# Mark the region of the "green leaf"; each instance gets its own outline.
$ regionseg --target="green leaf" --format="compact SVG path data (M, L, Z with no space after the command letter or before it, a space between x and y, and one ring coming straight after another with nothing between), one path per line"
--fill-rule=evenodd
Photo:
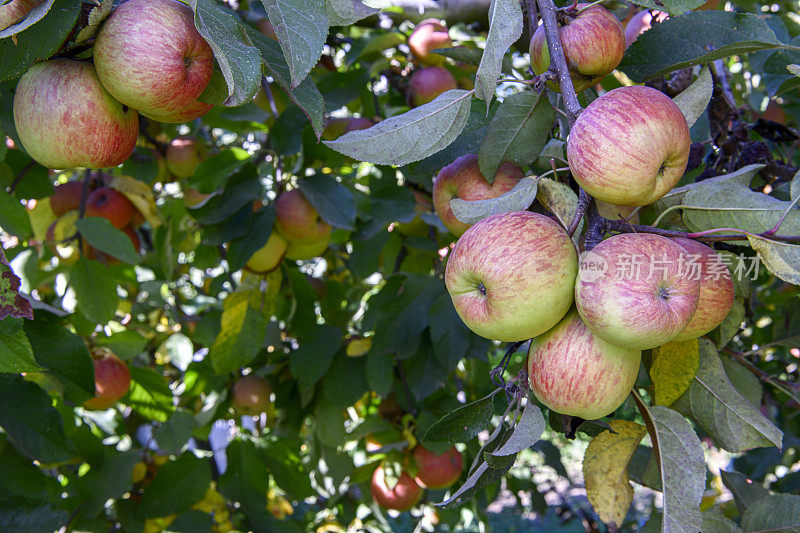
M737 295L729 312L726 316L719 328L719 336L716 345L720 349L726 346L734 337L739 331L745 318L744 300L741 296Z
M113 333L107 337L98 335L94 340L99 345L107 347L124 360L129 361L143 351L147 344L147 340L140 334L133 330L124 330Z
M243 237L230 242L227 253L227 260L231 271L236 271L242 269L256 251L262 248L267 242L272 232L274 223L276 218L276 213L273 206L270 205L262 208L251 217L248 221L248 230Z
M365 372L365 359L349 357L341 350L339 355L335 357L330 367L322 379L322 389L327 399L335 406L341 409L345 409L353 404L367 392L368 388Z
M179 455L183 447L187 442L191 436L191 432L195 428L196 424L194 416L191 412L179 409L173 413L168 420L154 430L153 435L160 449L165 453L169 455Z
M12 532L29 532L56 531L64 525L69 519L69 513L49 503L36 504L32 502L8 500L0 502L0 530Z
M778 50L770 55L764 63L761 72L762 78L769 96L775 96L796 88L800 85L800 78L797 77L787 68L792 64L800 62L800 51L796 50ZM800 38L796 37L789 42L789 44L796 47L800 47Z
M705 3L705 0L666 0L663 2L651 0L636 0L632 3L652 9L668 12L671 15L678 15L695 9Z
M195 170L194 174L189 181L190 185L194 187L201 193L211 193L224 187L230 177L236 173L251 159L251 155L246 151L237 147L232 147L223 150L216 154L210 156L201 162Z
M275 29L278 40L291 74L291 87L297 87L316 64L319 59L328 34L329 26L326 9L326 3L318 0L262 0L269 19Z
M451 299L448 294L441 294L432 304L428 313L428 319L431 340L435 357L444 368L449 371L454 369L459 361L466 356L469 346L470 332L456 312Z
M792 494L773 494L758 501L743 514L741 522L742 530L746 532L786 532L796 533L800 531L800 496Z
M102 0L100 4L92 8L88 16L88 19L86 27L82 28L75 38L76 43L81 43L87 41L91 38L94 37L102 24L114 8L114 0Z
M389 393L393 380L393 357L389 352L381 351L371 351L367 357L365 370L366 374L367 382L370 388L380 395L385 395Z
M369 7L365 5L359 0L326 0L326 8L329 24L332 26L349 26L366 17L377 13L379 9Z
M718 507L714 507L703 512L702 532L707 533L741 533L742 531L735 523L726 517Z
M3 407L0 411L0 425L19 452L42 463L56 463L70 460L76 455L70 441L67 440L63 429L61 416L52 405L51 399L47 393L35 384L25 380L20 375L0 374L0 403Z
M113 319L120 299L117 294L117 284L114 278L109 272L106 266L96 261L80 257L68 273L69 282L76 294L77 307L86 318L98 324L104 324Z
M303 461L303 457L297 447L296 442L290 439L282 439L274 436L257 441L258 449L269 471L278 485L289 494L295 498L302 499L312 496L316 493L311 485L309 473L307 472ZM230 451L229 456L230 463Z
M573 219L578 207L578 195L567 185L549 178L540 178L537 183L537 199L544 207L553 213L565 229L569 226ZM582 219L576 230L573 239L577 242L580 237L584 223Z
M298 186L307 200L317 211L324 221L337 228L353 230L356 216L355 200L352 193L331 175L325 174L316 174L311 176L298 180Z
M28 338L22 328L23 326L21 319L13 318L7 318L0 321L0 373L7 373L34 372L42 369L35 360L33 350Z
M477 491L502 478L514 464L516 458L516 454L505 457L505 461L496 468L489 467L487 463L481 463L478 467L467 479L462 486L447 499L442 502L434 505L450 508L460 505L474 496Z
M255 177L256 171L254 165L248 163L237 176L238 183L228 185L222 193L214 196L203 204L190 210L196 221L201 224L216 224L236 215L242 207L251 206L253 201L260 199L263 189L259 181Z
M160 422L166 422L174 410L173 401L173 394L167 382L159 371L149 367L131 366L130 371L132 379L127 402L132 408L146 418Z
M190 4L195 13L194 18L196 28L211 48L228 86L228 97L223 104L230 106L238 106L250 101L254 98L260 87L261 75L261 59L258 49L253 46L235 17L221 8L219 4L213 0L191 0Z
M763 388L759 379L749 370L741 364L729 357L721 357L725 373L731 383L736 389L749 403L758 408L762 405Z
M738 507L743 512L754 506L756 503L770 495L769 491L756 481L751 481L745 476L738 472L728 472L724 470L720 472L721 478L726 488L731 492L734 497Z
M142 515L149 518L166 516L188 510L194 504L203 498L212 480L210 460L196 458L192 453L185 453L176 460L167 463L160 467L155 477L145 490L140 503L140 508Z
M91 246L116 258L127 263L136 263L139 257L129 237L124 233L112 225L108 219L99 217L91 217L81 219L76 222L76 227L80 234Z
M537 179L533 177L524 177L509 191L498 197L482 200L468 201L455 197L450 200L450 205L454 214L459 221L470 225L490 216L507 212L525 210L533 203L537 195Z
M443 417L428 429L422 440L436 442L468 442L489 426L493 412L493 401L494 393L483 398L460 407Z
M47 59L53 55L66 40L70 32L77 21L81 11L81 3L70 0L56 0L45 16L38 23L22 32L16 34L16 42L9 38L0 39L0 81L10 80L18 77L25 73L30 66L39 61Z
M219 375L231 372L248 363L254 358L263 344L266 335L268 319L254 307L251 301L260 297L260 293L257 289L236 291L228 295L223 302L223 311L221 321L221 330L210 349L209 354L214 372Z
M133 466L142 458L134 449L120 454L112 448L104 450L106 452L100 464L94 464L87 474L77 480L77 488L83 502L88 506L86 513L91 516L101 512L107 500L119 498L131 490Z
M402 165L422 159L445 148L455 140L464 128L470 113L472 91L450 89L431 102L399 115L388 118L368 129L349 132L334 141L325 141L326 145L339 152L360 161L370 162L375 164Z
M289 367L293 375L298 379L298 383L301 389L311 387L324 375L332 363L334 355L339 351L342 345L343 334L339 329L329 325L322 325L314 328L305 336L298 339L300 345L298 349L290 355Z
M619 68L636 82L642 82L673 71L694 65L708 63L714 60L760 50L775 48L782 45L761 15L712 10L688 13L661 22L642 34L629 48Z
M706 65L701 71L697 78L689 87L673 98L674 103L679 107L686 118L688 124L690 128L705 111L710 101L713 91L713 80L709 69Z
M747 237L752 248L758 252L758 256L768 270L782 280L795 285L800 285L800 246L748 235Z
M486 42L476 76L475 91L477 97L486 101L487 109L495 93L498 79L502 70L504 56L509 49L522 35L523 27L523 19L519 1L514 0L492 0L489 7L489 30ZM494 172L485 174L493 176Z
M26 238L33 233L29 215L27 210L14 195L0 190L0 228L22 239Z
M345 431L343 423L342 410L328 402L317 400L314 410L315 427L315 431L319 440L329 446L336 447L344 441L345 435Z

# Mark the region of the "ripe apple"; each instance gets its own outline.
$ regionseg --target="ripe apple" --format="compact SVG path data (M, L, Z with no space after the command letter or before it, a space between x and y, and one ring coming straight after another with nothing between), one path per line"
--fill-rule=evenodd
M683 341L693 339L705 334L721 324L731 309L735 296L734 286L730 271L715 251L706 245L690 239L682 238L673 238L672 240L682 246L687 252L692 263L686 266L687 276L698 279L700 284L698 306L687 327L672 341Z
M668 14L664 12L645 9L634 14L624 27L625 38L626 44L626 48L630 47L638 38L641 34L648 30L652 27L653 22L661 22L668 18Z
M115 190L108 187L100 187L87 196L85 207L85 215L88 217L102 217L108 219L115 228L122 229L128 225L134 213L135 208L125 195Z
M431 52L435 49L452 47L452 43L446 25L435 19L426 19L418 24L412 32L408 39L407 43L411 51L413 60L425 66L440 65L444 63L445 57Z
M420 69L413 74L409 83L409 99L410 103L414 108L430 102L443 93L449 90L458 88L458 84L453 76L446 68L438 66L433 66Z
M131 377L128 367L117 355L107 351L92 352L95 381L96 396L84 402L83 407L90 410L104 410L109 408L125 395L130 387Z
M591 103L579 116L570 132L567 143L567 156L572 176L589 194L602 201L623 206L637 206L650 204L663 196L680 180L687 165L691 142L687 122L681 111L671 99L656 89L644 86L625 86L610 91Z
M618 66L622 59L625 51L625 37L622 25L615 15L602 6L579 3L577 7L577 16L567 13L565 22L558 29L565 56L570 72L575 91L580 92L598 83ZM529 50L532 69L537 75L549 70L551 61L546 39L544 26L540 24L531 38ZM557 81L551 81L547 84L556 91L560 89Z
M245 266L247 270L256 274L264 274L270 272L279 266L287 251L288 243L277 232L273 231L270 236L266 244L260 249L254 253L252 257L248 260Z
M9 2L0 6L0 31L1 31L18 22L25 18L32 9L42 3L43 0L10 0Z
M254 416L266 411L269 404L269 398L271 391L269 384L263 377L251 375L248 375L237 380L234 384L232 390L232 397L233 405L240 414Z
M83 186L82 181L70 181L59 185L54 188L54 192L50 199L50 206L55 216L59 217L68 211L72 210L79 209Z
M459 479L462 469L462 458L460 453L454 446L442 454L437 454L425 448L420 444L413 449L413 457L419 471L414 481L421 487L431 489L441 489L449 487Z
M532 341L528 353L528 367L530 387L538 400L553 411L590 420L598 419L611 413L622 404L630 392L637 377L642 351L612 344L595 335L586 325L573 308L555 327Z
M185 122L200 117L214 106L197 101L211 78L214 62L213 51L195 28L192 9L176 0L129 0L118 5L104 23L96 37L94 48L94 61L99 78L110 93L123 103L139 111L142 115L161 122Z
M331 238L330 232L323 237L323 238L308 244L294 242L289 243L286 253L286 258L293 260L308 260L322 255L329 245Z
M347 133L353 131L367 129L373 126L374 122L366 118L360 117L351 117L345 126L344 133Z
M275 202L277 216L275 228L290 243L308 244L317 243L328 236L332 230L331 226L324 221L316 210L306 199L300 189L292 189L280 195Z
M412 508L418 501L422 494L422 489L405 470L401 474L395 486L389 487L385 478L385 472L383 466L378 466L373 473L370 490L373 499L380 506L387 509L391 509L399 511L406 511Z
M587 326L598 336L615 345L637 349L654 348L672 340L688 325L698 305L700 282L687 276L684 272L689 259L686 251L678 244L664 237L646 233L617 234L602 242L582 257L575 289L575 300L578 312Z
M449 257L445 272L445 282L457 313L468 327L480 336L505 342L525 340L544 333L561 320L572 304L575 279L578 269L577 252L572 241L560 225L544 215L526 211L513 211L492 216L480 221L466 231L457 242Z
M44 166L58 169L77 167L95 168L114 167L126 160L134 149L138 132L138 117L136 112L114 99L102 85L91 63L66 59L55 59L34 64L19 80L13 103L14 120L19 138L30 156Z
M450 232L456 236L461 236L467 229L469 225L458 220L453 213L450 204L450 199L459 198L468 201L484 200L498 197L511 190L524 175L523 170L511 162L503 162L499 167L491 184L483 176L478 165L478 156L474 154L468 154L458 158L447 166L443 167L434 179L433 192L433 202L436 213Z
M173 139L168 146L165 153L167 168L173 175L179 178L188 178L193 176L195 170L204 159L206 148L205 144L190 136L180 136Z

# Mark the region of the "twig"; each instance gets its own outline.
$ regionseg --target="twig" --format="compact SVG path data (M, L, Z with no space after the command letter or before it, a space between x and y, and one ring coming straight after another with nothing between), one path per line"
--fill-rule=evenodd
M269 83L266 76L262 76L261 83L262 88L269 102L270 110L275 118L277 118L279 114Z
M512 343L507 349L503 357L498 365L490 371L490 377L492 381L497 387L505 389L506 387L506 383L503 376L510 362L512 356L526 340L523 340Z
M775 377L755 366L743 353L737 352L729 348L723 348L724 352L731 356L744 366L760 380L773 386L784 393L800 404L800 398L785 387L795 387L798 385Z
M15 178L9 188L9 193L13 194L16 188L25 175L34 167L35 161L31 160L19 173Z
M558 77L561 92L563 96L570 126L574 123L582 108L579 102L573 85L560 38L555 6L552 0L538 0L539 8L544 25L551 63L551 69L555 70Z
M567 233L571 238L573 236L585 214L591 202L591 197L585 192L583 188L579 188L579 195L577 207L572 221L567 229Z
M418 414L418 410L414 404L414 400L409 387L405 372L402 365L402 362L398 362L395 366L397 372L400 378L404 388L404 392L406 396L409 409L409 411L415 418Z

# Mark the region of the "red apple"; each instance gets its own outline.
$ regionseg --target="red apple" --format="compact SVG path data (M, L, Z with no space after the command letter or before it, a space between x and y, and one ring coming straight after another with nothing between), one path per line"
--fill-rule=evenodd
M131 378L130 372L125 362L113 353L105 351L92 353L95 379L96 396L84 402L83 407L90 410L104 410L111 407L126 394L130 386Z
M352 131L367 129L373 126L374 122L366 118L351 117L347 123L344 129L344 134Z
M320 215L306 199L300 189L292 189L280 195L274 204L277 213L276 226L277 231L290 243L308 244L315 243L328 236L332 230L331 226L321 219Z
M115 167L127 159L134 149L138 132L138 117L136 111L125 106L113 98L102 85L91 63L66 59L55 59L34 64L19 80L13 103L14 120L19 137L28 154L39 163L50 168L66 168L79 167L94 168Z
M391 509L399 511L406 511L412 508L418 501L422 494L422 490L405 470L402 472L395 486L389 487L385 478L385 472L383 467L379 466L373 473L370 489L373 500L380 506L387 509Z
M491 184L483 176L478 165L478 156L474 154L468 154L458 158L448 165L442 168L435 178L433 189L433 202L436 213L450 232L457 236L462 235L467 229L469 225L458 220L453 213L450 204L451 199L458 198L468 201L484 200L498 197L511 190L524 175L523 170L511 162L503 162L499 167Z
M193 176L195 170L204 159L206 148L205 144L190 136L180 136L173 139L167 147L165 156L168 170L175 176L179 178L189 178Z
M566 21L558 29L565 56L570 72L575 91L580 92L598 83L618 66L625 52L625 35L621 24L615 15L602 6L579 3L577 7L577 15L566 13ZM540 24L531 38L529 51L532 70L538 75L543 73L549 69L551 60L545 34L545 27ZM547 83L554 90L560 90L557 80Z
M0 6L0 31L1 31L18 22L25 18L32 9L42 3L43 0L10 0L9 2Z
M675 339L690 321L698 305L700 282L685 275L684 269L688 262L688 254L680 245L664 237L646 233L628 233L608 238L582 257L575 289L575 300L578 312L588 327L598 336L615 345L637 349L650 349Z
M720 256L711 248L699 242L684 238L673 238L672 240L682 246L688 254L690 262L686 267L686 275L699 280L700 284L698 306L687 327L672 341L683 341L699 337L709 332L722 323L732 307L735 296L734 284L729 269L722 261Z
M248 375L237 380L234 384L232 390L232 397L233 405L240 414L254 416L266 411L269 404L269 398L271 391L269 384L263 377L251 375Z
M442 48L448 48L452 46L452 41L450 38L447 27L439 21L434 19L426 19L418 24L412 32L408 39L408 45L414 60L419 63L426 66L436 65L440 65L444 63L445 57L431 52L435 49Z
M425 448L420 444L413 449L413 457L417 466L418 472L415 482L423 488L434 489L441 489L449 487L459 479L462 469L462 458L460 453L454 446L442 454L437 454Z
M134 213L135 208L125 195L115 190L108 187L101 187L92 192L86 199L85 210L86 217L100 217L108 219L115 228L122 229L128 225Z
M612 90L591 103L579 116L570 132L567 143L567 154L570 170L574 178L589 194L602 201L623 206L637 206L650 204L663 196L680 180L687 165L691 142L687 122L681 111L671 99L656 89L643 86L626 86Z
M278 267L286 254L287 250L288 244L275 230L270 235L266 244L261 248L255 252L245 265L245 269L256 274L264 274L270 272Z
M70 181L59 185L54 188L54 192L50 199L50 205L52 210L56 217L59 217L70 210L79 209L83 186L82 181Z
M595 335L583 322L574 308L552 329L532 341L528 354L528 370L530 387L537 399L553 411L590 420L598 419L611 413L619 407L630 393L638 373L641 356L641 350L622 347L612 344Z
M129 0L118 5L105 22L96 36L93 55L99 78L110 93L123 103L137 110L143 115L161 122L185 122L200 117L214 107L196 100L206 88L212 74L214 59L212 50L196 29L192 9L176 0Z
M453 76L445 67L433 66L431 67L426 67L417 71L413 74L409 83L409 99L410 103L414 108L430 102L443 93L449 90L458 88L458 84Z
M466 231L457 242L449 257L445 272L445 283L457 312L469 329L486 338L509 342L529 339L547 331L562 319L572 304L575 279L578 269L577 253L573 242L559 224L543 215L527 211L513 211L492 216L480 221Z

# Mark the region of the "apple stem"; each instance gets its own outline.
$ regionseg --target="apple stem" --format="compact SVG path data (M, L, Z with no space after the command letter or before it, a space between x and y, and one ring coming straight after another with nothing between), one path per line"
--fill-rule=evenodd
M556 16L556 10L553 0L537 0L545 31L548 48L551 59L551 70L555 70L559 81L559 85L563 96L570 126L572 126L582 110L573 85L559 34L559 27Z
M493 383L499 388L505 389L508 394L507 384L503 376L510 362L512 356L519 348L523 344L528 341L526 339L510 344L499 364L490 371L490 377Z

